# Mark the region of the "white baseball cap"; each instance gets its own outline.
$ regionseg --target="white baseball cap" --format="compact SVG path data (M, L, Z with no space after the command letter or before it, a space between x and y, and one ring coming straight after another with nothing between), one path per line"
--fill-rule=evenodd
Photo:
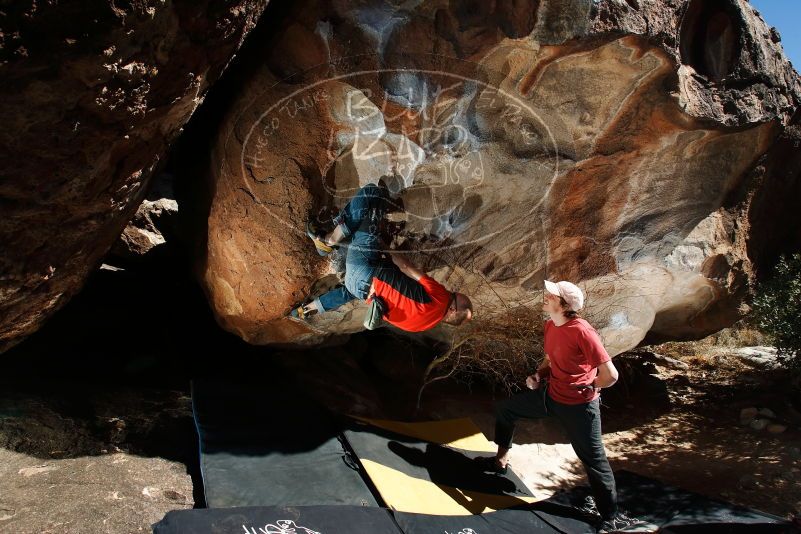
M583 306L584 302L584 296L580 288L571 282L566 281L562 281L555 283L545 279L545 287L548 292L561 297L566 301L571 310L576 311L580 310Z

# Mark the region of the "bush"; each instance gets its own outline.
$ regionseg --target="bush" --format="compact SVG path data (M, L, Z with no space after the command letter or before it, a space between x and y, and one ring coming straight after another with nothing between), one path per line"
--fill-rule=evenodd
M780 357L787 366L801 370L801 254L794 254L789 259L782 256L770 278L758 286L752 308L755 322L759 329L772 337Z
M476 379L501 390L508 395L520 390L526 376L534 372L544 357L542 342L543 335L542 326L544 321L542 313L536 306L516 306L495 314L483 307L481 316L458 329L443 354L432 361L425 371L422 385L418 392L418 408L424 388L434 382L445 379L453 379L469 385Z

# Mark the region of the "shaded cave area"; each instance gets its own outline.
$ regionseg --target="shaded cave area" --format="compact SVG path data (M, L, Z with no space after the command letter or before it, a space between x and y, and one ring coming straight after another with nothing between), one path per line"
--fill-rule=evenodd
M742 32L736 11L728 0L694 0L689 5L684 15L680 29L680 50L682 62L694 68L697 73L706 77L715 82L722 82L736 67L740 56Z
M474 378L440 381L426 389L418 410L417 397L425 367L446 347L399 334L386 328L351 335L338 344L300 350L251 345L218 327L198 284L190 277L188 263L179 251L165 247L155 249L133 264L112 256L91 276L82 291L38 332L7 352L0 384L0 447L45 460L97 456L119 451L144 457L158 457L185 464L198 492L197 442L191 408L191 379L219 377L242 381L244 387L269 388L271 383L294 381L301 390L336 413L403 420L435 419L441 403L462 404L463 417L474 411L492 413L494 402L508 393ZM606 405L622 409L638 396L658 400L653 416L667 408L667 389L642 366L624 363L627 384L610 389Z

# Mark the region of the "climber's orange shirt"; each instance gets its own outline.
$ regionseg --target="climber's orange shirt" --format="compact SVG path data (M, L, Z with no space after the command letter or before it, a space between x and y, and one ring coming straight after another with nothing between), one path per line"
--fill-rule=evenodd
M388 311L383 317L384 321L404 330L414 332L426 330L433 327L443 319L450 304L451 294L446 288L428 275L424 275L417 281L407 276L397 268L387 268L377 270L373 279L373 285L376 295L383 299L387 305Z

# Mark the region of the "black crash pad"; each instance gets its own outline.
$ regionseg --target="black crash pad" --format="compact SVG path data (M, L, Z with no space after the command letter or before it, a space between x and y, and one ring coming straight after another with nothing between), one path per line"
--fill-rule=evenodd
M307 396L290 380L275 380L249 378L205 378L192 380L192 404L200 445L200 464L206 503L209 508L246 506L357 505L377 506L377 502L359 473L357 461L349 459L341 441L340 425L333 415Z
M444 533L459 534L556 534L560 532L530 510L505 509L478 515L454 516L441 516L395 512L395 518L402 531L406 534L440 534Z
M382 508L349 506L337 506L265 507L249 507L185 510L169 511L161 521L152 526L154 534L331 534L401 534L388 510Z
M691 492L624 470L617 470L615 474L617 486L619 507L629 515L650 523L658 532L667 533L724 533L748 532L752 533L790 532L790 523L780 517L738 506ZM532 507L541 518L562 532L595 532L576 509L592 493L588 486L579 486L570 490L558 493L549 499L536 503Z

